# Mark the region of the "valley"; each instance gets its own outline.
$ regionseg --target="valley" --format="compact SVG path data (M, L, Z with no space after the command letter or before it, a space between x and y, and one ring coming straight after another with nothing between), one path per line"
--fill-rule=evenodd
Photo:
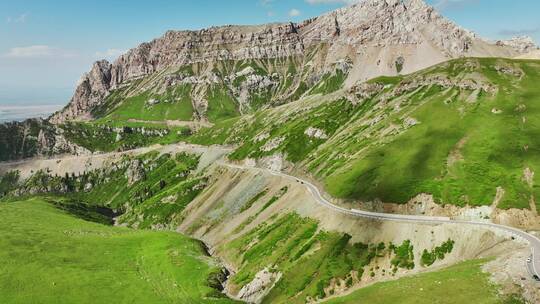
M45 160L34 160L0 165L0 173L19 168L27 182L19 196L29 192L68 206L77 201L92 205L108 202L103 207L112 208L121 214L115 221L117 225L127 225L137 229L177 230L202 240L210 246L213 255L218 256L233 273L226 286L229 294L242 296L244 300L256 300L261 298L261 284L272 284L276 277L265 278L263 270L277 272L285 290L276 287L274 296L263 294L268 301L280 301L286 290L296 290L295 266L305 268L310 264L330 267L324 272L330 276L313 281L313 291L306 290L301 294L310 297L326 297L349 292L361 286L368 286L373 282L399 278L451 265L466 256L475 258L491 256L490 252L500 252L512 248L522 261L531 254L527 241L511 241L511 234L480 226L469 228L449 223L414 219L412 223L407 223L407 216L401 221L374 219L351 216L350 210L332 205L321 204L311 189L297 179L263 169L227 164L220 159L232 149L178 144L170 146L148 148L126 152L88 156L85 162L73 157ZM193 154L198 160L188 167L194 176L204 172L195 179L204 181L203 189L191 194L182 188L185 183L193 187L190 176L185 182L174 181L176 172L162 160L176 154L176 161L186 162ZM24 168L39 168L49 176L70 176L85 171L88 178L80 176L75 179L85 179L92 185L92 189L83 184L71 191L60 185L55 189L42 188L43 175ZM134 177L135 170L131 166L137 158L143 159L141 171L145 177L126 189L121 185ZM428 251L451 240L453 245L441 260L429 258ZM112 162L125 174L109 172L96 180L90 177L110 166ZM392 248L411 248L411 255L400 257ZM527 277L527 269L521 266L516 278ZM336 246L347 246L333 253L324 251ZM279 240L276 245L270 247L274 253L268 256L268 246ZM163 174L161 167L168 168L170 178ZM251 281L251 287L237 288ZM39 176L42 181L37 184L34 176ZM132 202L122 206L115 202ZM329 284L336 287L318 289ZM254 236L258 245L252 248ZM243 255L244 262L235 260ZM18 200L7 196L6 201ZM56 182L49 181L44 185L52 185ZM274 264L275 270L266 269ZM282 259L291 254L290 260ZM474 250L471 243L478 244ZM337 258L343 254L343 261Z

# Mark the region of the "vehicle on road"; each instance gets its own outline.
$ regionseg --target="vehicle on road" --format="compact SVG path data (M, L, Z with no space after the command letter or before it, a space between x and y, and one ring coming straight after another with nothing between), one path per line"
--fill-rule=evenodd
M533 275L534 280L535 280L540 282L540 277L537 275Z

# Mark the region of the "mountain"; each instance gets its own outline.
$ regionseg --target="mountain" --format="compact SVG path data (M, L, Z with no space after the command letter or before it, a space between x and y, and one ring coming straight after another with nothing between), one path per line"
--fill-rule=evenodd
M152 146L142 141L143 148L117 153L100 153L45 160L38 159L0 165L0 194L7 200L20 200L30 196L43 196L62 206L67 203L108 208L116 212L115 224L133 228L177 231L203 241L231 272L224 290L233 298L255 303L301 303L343 299L333 297L350 294L344 303L355 303L361 298L403 298L412 303L419 302L415 292L423 287L424 303L455 289L459 296L446 299L443 303L463 303L468 299L489 298L488 303L502 303L515 293L535 304L540 298L537 286L525 266L531 250L522 240L489 228L456 224L409 223L358 218L329 209L315 200L313 191L300 178L312 181L328 200L346 210L355 209L503 224L529 231L539 230L537 173L540 169L538 140L540 101L540 65L538 61L495 58L459 58L407 75L375 78L352 87L314 94L286 104L218 122L191 134L180 135L173 145ZM131 141L126 128L112 127L126 122L112 120L59 125L66 137L91 150L114 148ZM397 279L389 291L376 283ZM275 172L285 172L299 178L287 178ZM144 132L151 131L151 124L145 124ZM364 295L375 288L375 295ZM448 270L433 272L450 265Z
M236 148L228 157L237 161L255 161L263 166L272 166L277 170L294 170L325 183L326 190L334 197L356 202L364 202L363 206L380 211L411 212L418 214L454 214L453 206L486 206L486 212L495 216L496 210L515 210L516 214L500 221L538 228L539 193L534 185L534 172L540 169L540 163L535 159L538 148L536 134L540 127L536 118L540 96L538 86L540 67L537 61L517 60L494 58L461 58L440 64L409 75L376 78L348 89L342 89L331 94L310 96L277 108L267 109L231 122L221 123L196 135L195 142L232 145ZM398 203L399 207L383 203Z
M0 303L39 296L56 303L61 297L89 302L111 297L120 299L143 298L148 302L195 303L353 303L364 302L443 303L540 303L540 291L533 275L540 264L533 235L540 235L540 193L537 174L540 170L540 61L527 59L539 50L532 40L522 37L504 41L488 42L450 22L421 0L365 0L358 4L299 23L216 27L198 31L171 31L120 56L116 62L98 61L82 78L70 103L47 121L37 120L0 125L0 224L0 244L9 249L4 262L10 275L0 278ZM33 240L22 242L13 227L22 235L33 235L45 241L37 245ZM97 274L75 282L72 277L90 269ZM120 226L106 227L76 220L72 217ZM35 259L35 248L46 249ZM179 233L198 240L186 240Z
M173 103L174 113L155 116L159 118L182 120L212 120L239 115L264 106L271 106L292 101L307 93L327 78L332 78L335 86L352 86L357 82L383 75L407 74L453 58L466 57L515 57L527 51L518 40L508 43L490 43L449 21L421 0L366 0L357 4L299 23L214 27L197 31L169 31L162 37L141 45L121 56L112 64L106 61L96 62L89 73L83 75L68 106L51 117L51 122L60 123L70 120L86 120L103 117L118 109L120 103L139 103L135 110L145 107L153 108L155 102L166 101ZM119 116L137 119L149 119L140 113Z

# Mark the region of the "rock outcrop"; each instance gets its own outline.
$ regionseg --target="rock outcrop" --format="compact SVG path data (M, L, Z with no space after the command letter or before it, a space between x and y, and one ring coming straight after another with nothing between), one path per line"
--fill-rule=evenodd
M162 37L140 45L121 56L113 64L103 61L96 62L90 72L83 77L70 103L66 108L52 116L50 120L56 124L71 120L92 119L92 110L103 103L107 95L127 82L175 67L180 67L195 63L207 63L214 64L218 62L284 58L297 58L302 66L308 65L323 71L338 62L347 62L348 77L347 82L348 86L378 76L412 72L454 58L466 56L482 56L513 57L531 50L531 46L522 39L492 44L479 38L473 33L463 29L443 17L422 0L365 0L357 4L299 23L272 24L257 26L225 26L193 31L169 31ZM274 85L271 78L250 74L248 82L241 91ZM196 108L205 102L199 99ZM196 80L183 77L180 81Z
M60 123L67 120L77 118L91 118L89 110L102 103L108 94L111 87L111 73L112 65L106 60L95 62L90 72L83 75L79 81L75 93L67 107L66 107L60 112L53 115L50 119L51 123Z
M139 181L144 179L146 175L142 161L138 159L133 159L130 163L126 171L126 177L128 181L128 185L130 186L134 184Z
M242 287L238 294L238 298L249 303L259 303L263 300L264 296L270 292L274 284L281 278L282 274L274 269L265 268L256 274L254 279L249 283Z
M538 50L538 47L532 38L528 36L520 36L507 40L500 40L496 42L497 45L510 47L515 50L521 54L526 54L533 51Z
M37 156L44 157L60 154L74 154L78 155L91 153L88 150L73 143L69 142L63 134L63 130L41 119L29 119L22 122L13 122L0 124L0 162L5 161L18 160Z

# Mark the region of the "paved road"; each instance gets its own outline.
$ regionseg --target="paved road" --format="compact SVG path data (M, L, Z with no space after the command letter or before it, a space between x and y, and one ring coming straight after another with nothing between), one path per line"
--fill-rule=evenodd
M278 176L295 181L304 185L318 203L335 211L353 216L378 220L391 221L420 223L435 224L454 224L480 226L504 231L510 233L513 238L526 240L530 245L531 251L531 262L526 262L529 272L536 276L540 277L540 239L524 231L511 227L485 222L481 222L457 220L453 220L447 217L442 217L422 216L380 213L351 209L347 209L333 204L324 198L319 189L309 181L283 173L255 167L236 165L223 162L218 163L225 166L242 170L254 170L269 173L273 175Z

